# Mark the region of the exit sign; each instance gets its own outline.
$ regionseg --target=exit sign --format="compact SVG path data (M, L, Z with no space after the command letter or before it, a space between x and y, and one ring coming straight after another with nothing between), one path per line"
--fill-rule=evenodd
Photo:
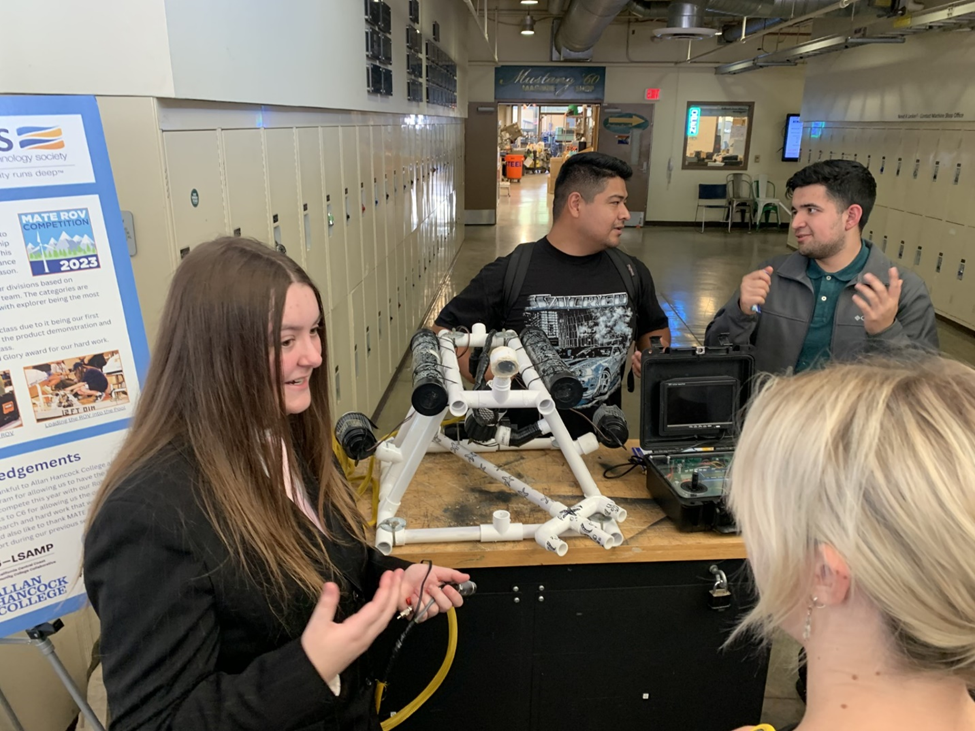
M649 101L654 101L659 100L660 96L660 88L651 88L646 90L645 99Z

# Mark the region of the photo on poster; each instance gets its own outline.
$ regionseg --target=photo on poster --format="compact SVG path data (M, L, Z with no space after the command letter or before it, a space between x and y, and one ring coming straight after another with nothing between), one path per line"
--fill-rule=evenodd
M20 413L13 387L10 370L0 370L0 431L12 429L22 426L23 422Z
M36 212L19 212L18 217L33 277L101 268L90 216L87 207Z
M35 419L39 422L86 413L90 413L130 402L119 351L109 351L34 365L24 369Z

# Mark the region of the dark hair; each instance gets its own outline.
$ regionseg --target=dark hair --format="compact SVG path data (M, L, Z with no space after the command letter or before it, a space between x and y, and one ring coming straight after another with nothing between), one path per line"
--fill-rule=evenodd
M578 191L586 202L590 202L603 190L608 179L618 177L626 181L632 176L632 169L627 163L615 157L596 152L586 152L571 156L563 165L555 182L553 208L553 221L558 219L571 193Z
M869 170L861 163L850 160L838 160L834 159L811 164L797 172L787 181L786 190L790 196L796 189L818 184L823 185L826 189L828 196L845 209L854 204L859 205L863 211L859 224L861 231L866 224L876 199L876 182Z
M327 354L323 346L322 363L309 378L311 404L303 413L287 416L281 381L272 374L281 372L281 322L288 290L292 284L306 285L315 295L322 324L324 320L321 294L300 266L286 256L252 239L226 237L196 246L180 264L172 280L145 384L124 444L108 470L90 513L88 527L110 493L169 444L189 452L198 464L202 478L194 486L196 495L222 542L247 573L283 602L294 581L312 598L317 597L326 576L342 582L319 532L302 530L303 519L287 497L284 475L285 458L293 475L309 474L321 485L315 514L327 535L334 539L326 513L343 522L355 540L365 541L353 494L337 468L333 452L327 374ZM329 569L323 575L319 561ZM319 334L325 343L323 323Z
M72 367L72 371L83 370L86 368L85 363L80 360L79 360L74 363Z

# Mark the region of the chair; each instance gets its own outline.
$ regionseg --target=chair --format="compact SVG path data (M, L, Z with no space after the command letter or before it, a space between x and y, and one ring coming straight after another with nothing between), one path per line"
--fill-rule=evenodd
M735 212L740 210L742 214L742 219L744 223L746 214L749 230L754 223L754 200L751 177L743 173L731 173L726 178L728 214L728 231L730 232Z
M753 184L754 190L756 221L756 228L760 228L762 217L768 224L771 212L775 213L777 226L781 223L779 213L780 207L791 218L791 210L776 198L776 191L775 187L766 174L760 174Z
M727 212L728 208L727 191L727 185L723 184L698 184L698 197L694 220L696 223L698 214L703 209L701 230L703 233L706 220L706 213L708 209L716 209Z

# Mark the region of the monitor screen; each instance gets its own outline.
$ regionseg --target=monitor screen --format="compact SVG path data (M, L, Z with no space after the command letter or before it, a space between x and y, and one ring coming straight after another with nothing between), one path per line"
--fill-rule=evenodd
M786 124L782 160L794 162L800 160L800 152L802 137L802 124L800 115L796 114L788 114Z
M660 431L662 435L687 435L731 430L734 426L738 392L738 380L731 377L703 377L696 378L672 379L661 383Z

